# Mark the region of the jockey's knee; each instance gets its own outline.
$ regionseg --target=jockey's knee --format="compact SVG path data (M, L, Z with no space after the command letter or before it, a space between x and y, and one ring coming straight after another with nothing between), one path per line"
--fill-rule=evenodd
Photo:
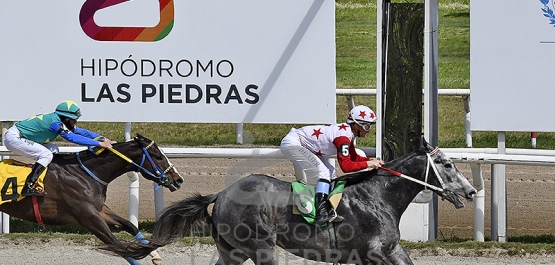
M39 163L45 167L46 167L50 164L53 159L53 153L51 152L45 152L40 155L38 160L36 161Z
M53 154L58 154L59 152L59 147L55 144L51 143L47 143L43 145Z

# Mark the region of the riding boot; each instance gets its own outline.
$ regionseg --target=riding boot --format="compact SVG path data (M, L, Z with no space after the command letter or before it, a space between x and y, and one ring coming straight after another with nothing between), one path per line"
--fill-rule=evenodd
M25 184L21 192L21 196L42 196L46 195L45 191L40 189L36 189L35 184L39 177L45 169L45 167L41 164L37 162L33 165L32 170L28 176L27 176Z
M316 193L316 224L320 225L324 224L328 222L340 222L344 220L344 217L338 216L335 210L332 206L328 199L328 194L322 193Z

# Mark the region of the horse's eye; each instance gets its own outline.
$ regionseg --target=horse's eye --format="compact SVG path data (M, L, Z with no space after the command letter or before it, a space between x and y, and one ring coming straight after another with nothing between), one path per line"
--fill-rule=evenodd
M448 163L443 166L446 168L451 169L453 166L451 163Z

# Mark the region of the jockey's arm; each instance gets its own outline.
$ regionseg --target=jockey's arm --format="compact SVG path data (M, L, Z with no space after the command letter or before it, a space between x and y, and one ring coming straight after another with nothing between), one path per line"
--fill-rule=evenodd
M96 140L86 137L76 133L74 133L67 128L62 122L54 122L56 123L52 123L49 129L50 131L57 132L61 137L70 142L86 146L100 146L100 142Z
M342 171L346 173L351 172L359 171L368 167L367 161L360 161L352 160L351 151L350 152L351 147L351 143L350 139L344 136L341 136L334 139L333 143L337 150L337 160L340 167Z

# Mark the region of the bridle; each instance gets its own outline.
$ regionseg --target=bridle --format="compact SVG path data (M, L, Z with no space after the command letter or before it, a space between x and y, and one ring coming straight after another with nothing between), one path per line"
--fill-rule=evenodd
M445 186L443 181L439 175L437 168L432 161L431 155L434 155L440 149L437 147L429 153L426 153L427 158L426 173L424 181L419 180L396 171L388 168L382 167L379 168L396 176L404 178L422 185L426 188L425 189L429 188L438 192L443 193L445 189ZM429 184L428 181L429 172L430 166L435 174L438 180L442 187L439 187Z
M169 165L164 171L159 166L155 164L152 158L147 149L153 146L154 142L153 140L149 145L145 146L141 146L143 152L141 162L140 164L135 163L135 162L114 148L110 148L109 150L131 164L137 167L136 172L143 172L151 176L159 186L167 186L171 185L173 181L170 177L166 176L166 173L173 169L174 165L168 161ZM96 176L83 164L79 156L79 152L77 152L76 156L80 166L84 170L94 179L103 185L109 185L107 183ZM143 167L145 160L148 160L154 172L150 171ZM107 149L102 148L93 153L97 155Z

